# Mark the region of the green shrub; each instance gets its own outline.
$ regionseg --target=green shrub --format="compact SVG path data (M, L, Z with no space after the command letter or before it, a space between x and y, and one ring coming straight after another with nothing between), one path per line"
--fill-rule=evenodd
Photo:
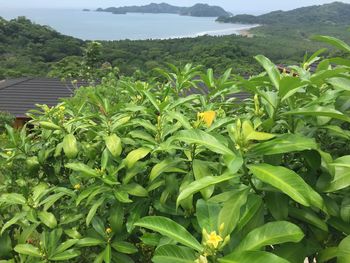
M0 112L0 133L3 133L5 130L5 126L8 125L12 125L14 121L14 116L9 113L5 112Z
M9 140L13 146L3 149L1 156L8 173L3 173L0 202L0 217L1 235L0 258L14 259L18 262L169 262L249 262L300 263L307 257L311 260L317 258L318 262L332 262L336 257L339 263L349 262L349 239L350 225L349 198L350 174L349 129L349 85L350 61L338 58L321 60L319 52L299 66L291 67L298 76L279 72L269 59L257 55L256 60L265 68L265 72L248 80L233 76L229 70L222 76L216 77L212 70L204 72L189 65L180 69L173 67L167 72L161 70L165 82L137 82L127 78L118 79L107 78L97 88L82 88L76 98L70 99L52 108L41 106L41 112L32 113L34 129L27 135L25 128L18 134L9 128ZM252 97L243 102L227 97L242 90L250 93ZM189 89L199 89L204 85L208 87L209 94L185 96ZM322 40L335 44L350 53L350 47L339 41L323 36ZM315 73L310 73L309 65L316 61L320 62ZM17 172L13 166L25 162L26 167Z

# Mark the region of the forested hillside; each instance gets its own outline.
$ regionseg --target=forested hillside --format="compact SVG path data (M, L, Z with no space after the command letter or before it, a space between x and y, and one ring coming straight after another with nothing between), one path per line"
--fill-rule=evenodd
M218 6L211 6L207 4L196 4L190 7L182 7L170 5L166 3L162 3L158 4L154 3L150 3L152 4L141 6L133 6L115 7L111 7L104 9L98 7L97 11L102 12L110 12L114 14L139 13L163 13L185 15L185 16L206 17L230 16L230 14L222 8Z
M342 2L334 2L334 3L315 6L304 7L296 9L289 11L276 11L265 14L259 16L247 15L238 15L231 17L223 16L218 18L217 21L229 23L237 23L260 24L266 24L270 25L272 24L297 25L319 25L323 24L338 25L350 25L350 5Z
M0 16L0 79L4 77L9 77L37 75L46 75L52 62L56 62L67 56L77 55L81 55L81 46L85 44L83 41L63 35L46 26L38 25L23 17L9 21L4 20Z
M234 73L249 74L258 72L261 68L252 57L257 54L263 54L272 59L275 63L292 64L301 61L306 53L311 53L323 46L310 40L314 34L329 35L340 38L346 41L350 41L350 34L348 28L350 17L344 18L343 13L350 5L339 3L298 9L288 12L273 12L283 14L281 21L290 21L290 23L272 23L249 30L253 37L246 37L234 35L218 37L206 36L191 38L160 40L147 40L133 41L129 40L115 41L101 41L101 52L98 57L102 63L106 62L120 69L120 74L127 75L137 74L143 76L149 76L154 68L163 66L167 63L178 65L183 65L187 63L191 63L203 65L208 68L213 68L215 72L222 73L228 68L232 68ZM14 20L8 21L1 19L0 28L0 79L4 78L24 76L45 76L51 69L54 64L64 59L59 65L79 65L84 49L88 42L65 36L47 27L35 24L24 18L19 18ZM305 15L310 14L308 19L318 19L318 21L329 21L333 17L332 23L292 23L292 13L297 17ZM315 17L316 12L320 17Z

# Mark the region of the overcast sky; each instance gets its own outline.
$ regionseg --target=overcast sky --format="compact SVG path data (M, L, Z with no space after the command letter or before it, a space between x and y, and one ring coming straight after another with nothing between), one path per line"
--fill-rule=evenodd
M153 2L159 3L162 2L166 2L170 4L182 6L189 6L199 2L222 6L229 11L236 13L240 13L244 12L251 13L261 13L280 9L285 10L292 9L298 7L319 4L329 3L334 1L320 0L163 0L159 1L155 0L0 0L0 8L10 7L37 8L92 8L103 7L146 4ZM343 0L342 2L350 3L350 0Z

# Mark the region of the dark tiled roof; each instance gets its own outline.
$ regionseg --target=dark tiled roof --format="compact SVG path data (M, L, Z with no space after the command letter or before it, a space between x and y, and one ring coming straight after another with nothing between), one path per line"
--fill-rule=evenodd
M0 81L0 111L8 112L17 117L25 117L28 111L35 108L35 104L46 104L50 106L54 106L59 102L59 98L64 98L72 96L75 88L70 82L62 83L59 79L37 78L21 78L17 79L11 79ZM82 86L87 83L78 83L78 86Z
M60 98L64 98L71 97L74 93L75 87L69 82L62 82L58 79L40 78L20 78L18 79L11 79L0 81L0 111L9 112L18 118L22 117L26 117L26 113L30 110L36 108L35 104L46 104L49 106L53 106L57 104ZM243 100L251 96L249 93L241 92L228 96L231 97L235 97L239 100ZM79 82L77 87L83 86L87 86L87 82ZM199 93L198 90L194 90L189 91L189 94ZM205 94L208 92L206 87L202 87Z

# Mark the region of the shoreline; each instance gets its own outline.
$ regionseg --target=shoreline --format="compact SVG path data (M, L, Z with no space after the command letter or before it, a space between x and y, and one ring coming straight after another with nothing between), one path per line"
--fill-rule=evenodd
M242 29L244 30L240 30L238 31L240 36L250 38L254 37L254 33L253 35L250 31L250 29Z
M174 39L191 38L195 38L203 36L217 36L217 37L233 35L241 36L250 38L254 36L250 31L252 29L256 27L259 27L261 25L249 25L251 26L246 25L242 25L242 27L240 28L232 28L216 30L201 32L195 33L191 35L177 36L172 36L164 38L152 38L148 40L167 40ZM141 40L145 40L143 39L138 39Z

